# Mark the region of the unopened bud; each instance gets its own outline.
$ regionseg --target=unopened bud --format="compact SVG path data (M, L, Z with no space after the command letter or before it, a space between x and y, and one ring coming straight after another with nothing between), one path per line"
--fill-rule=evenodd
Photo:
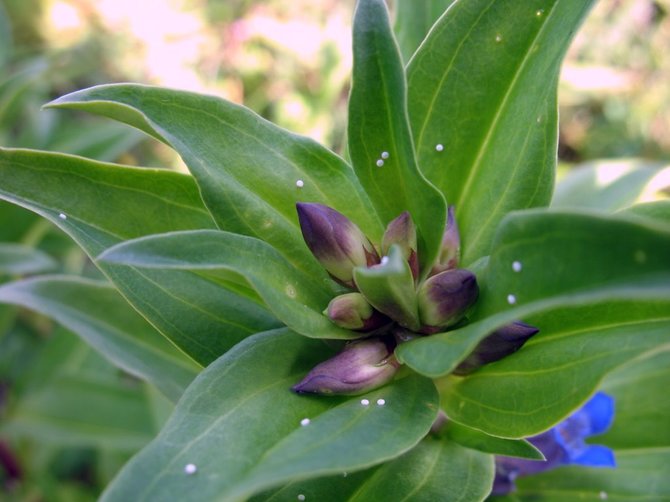
M513 353L522 347L525 342L531 337L540 331L538 328L531 326L520 321L516 321L508 325L502 327L492 333L479 342L477 346L469 356L459 364L453 372L456 375L465 375L470 373L484 365L501 359Z
M449 206L448 210L447 219L440 250L436 262L431 271L431 276L447 270L455 269L458 265L460 254L460 233L455 219L454 210L454 206Z
M399 246L405 259L408 261L413 276L415 280L419 277L419 265L417 251L417 235L416 228L409 212L405 211L399 216L390 222L386 229L382 239L382 254L387 255L392 245L395 244Z
M358 227L342 214L324 205L313 203L297 203L297 209L301 230L305 241L312 253L333 278L345 286L354 288L353 275L353 269L358 266L369 266L379 262L379 257L372 244Z
M427 279L421 286L418 292L418 302L420 319L423 326L422 331L430 334L457 323L465 316L472 305L476 302L479 291L476 278L472 272L464 269L456 269L442 272Z
M370 331L376 329L389 322L388 318L376 310L370 305L362 294L354 292L340 295L332 299L324 313L332 322L345 329L361 331Z
M379 387L390 381L398 370L399 365L392 352L384 341L378 337L348 343L344 350L332 358L319 364L308 373L303 380L291 389L298 393L356 395Z

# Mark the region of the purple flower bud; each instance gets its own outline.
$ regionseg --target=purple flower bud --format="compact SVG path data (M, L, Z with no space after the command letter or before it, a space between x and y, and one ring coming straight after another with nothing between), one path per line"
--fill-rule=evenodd
M417 253L417 235L416 228L409 212L405 211L399 216L390 222L386 229L382 239L382 254L387 255L392 245L397 244L400 248L404 257L409 263L413 278L416 280L419 274L419 265Z
M361 331L370 331L378 328L389 322L388 318L373 308L367 301L363 295L357 292L340 295L332 299L324 313L332 322L345 329Z
M429 334L437 332L460 321L477 300L479 291L475 275L470 271L463 269L456 269L442 272L427 279L420 287L417 295L420 319L423 326L422 331Z
M432 269L430 275L434 275L444 271L454 269L458 266L460 255L460 233L455 219L454 210L454 206L449 206L448 210L447 221L444 232L440 251L435 264Z
M551 429L536 436L531 437L527 440L542 452L546 460L542 461L500 456L495 457L496 471L492 494L497 495L507 494L515 489L514 481L518 477L540 473L562 465L574 464L595 467L615 467L616 463L612 450L604 446L587 444L584 440L590 436L603 433L610 427L614 417L614 399L605 393L597 392L584 406Z
M399 368L399 364L394 357L393 352L381 338L370 338L351 342L346 345L342 352L330 359L319 364L308 373L303 380L291 389L298 393L331 394L344 395L356 395L380 387L391 380Z
M355 287L353 279L353 269L358 266L369 266L379 262L379 257L374 247L357 226L342 214L324 205L313 203L298 203L296 205L302 233L305 241L312 253L333 278L342 284L351 288Z
M496 361L505 357L520 349L527 340L534 335L539 332L539 329L519 321L516 321L500 328L484 338L467 358L461 362L453 372L456 375L465 375L474 371L484 365Z

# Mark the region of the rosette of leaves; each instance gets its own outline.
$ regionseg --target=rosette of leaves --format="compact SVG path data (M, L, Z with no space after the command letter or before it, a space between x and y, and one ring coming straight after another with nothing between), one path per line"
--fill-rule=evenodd
M354 20L354 70L349 108L348 161L312 141L280 129L246 109L211 96L131 84L98 86L62 97L48 106L88 111L126 123L175 148L189 168L190 175L107 164L55 153L5 149L0 151L0 196L51 219L85 249L119 294L149 321L141 327L166 337L172 345L153 345L131 338L96 346L104 354L112 346L115 361L158 386L168 380L176 409L156 438L129 461L103 495L103 500L482 500L491 492L495 455L538 458L538 452L523 439L543 432L578 410L613 371L621 371L631 383L654 377L670 340L670 210L665 202L610 213L547 208L553 191L557 136L556 89L559 66L569 40L593 2L486 0L443 2L446 11L436 20L436 8L400 2L397 26L409 62L404 65L382 0L359 0ZM396 347L395 356L404 367L389 384L356 397L297 396L289 389L317 364L337 353L330 341L359 338L361 333L336 325L321 313L333 297L346 292L319 264L302 239L295 203L315 203L332 208L356 223L371 242L380 243L386 225L406 210L416 224L419 270L429 270L439 255L449 203L457 210L461 241L461 265L476 275L481 295L465 326L411 340ZM640 431L640 418L662 425L668 414L618 409L608 443L621 449L623 470L555 479L551 489L592 496L615 489L633 495L653 489L667 497L668 483L639 483L632 474L643 468L649 477L659 475L670 437L631 439L619 430ZM521 318L541 331L515 353L464 376L451 374L490 334ZM62 322L82 327L109 326L111 314L100 310L86 318L53 288L38 288L34 282L5 285L5 300L33 306L61 304ZM519 483L519 496L544 497L546 484ZM625 402L633 390L625 383L608 380L611 394ZM429 432L441 408L450 420L438 436ZM200 372L191 383L183 376L195 365Z

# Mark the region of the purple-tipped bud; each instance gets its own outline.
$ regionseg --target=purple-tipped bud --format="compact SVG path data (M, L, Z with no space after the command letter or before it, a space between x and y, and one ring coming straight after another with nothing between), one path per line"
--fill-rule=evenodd
M534 335L539 332L539 329L519 321L515 322L500 328L480 341L480 342L471 354L457 366L453 373L457 375L465 375L474 371L484 365L496 361L505 357L520 349L527 340Z
M431 276L447 270L455 269L458 265L460 254L460 233L455 219L454 210L454 206L449 206L447 216L447 220L439 254L437 258L436 262L431 271Z
M427 279L420 287L417 295L420 319L423 326L422 331L429 334L439 331L460 321L477 300L479 291L475 275L470 271L463 269L456 269L442 272Z
M358 227L342 214L324 205L313 203L300 203L296 205L301 229L305 242L313 254L334 279L348 287L354 288L353 269L359 266L368 266L379 263L379 256L371 243Z
M332 358L319 364L308 373L303 380L291 389L298 393L309 393L327 395L331 394L344 395L356 395L379 387L390 381L398 370L399 365L392 352L384 341L378 338L370 338L349 343L344 350Z
M376 310L370 305L362 294L356 292L340 295L332 299L324 313L332 322L341 327L346 329L360 331L370 331L378 328L389 322L388 318Z
M390 222L386 229L382 239L382 254L387 255L392 245L397 244L400 248L405 258L408 262L415 281L418 277L419 273L419 265L417 253L417 235L416 228L409 212L405 211L399 216Z

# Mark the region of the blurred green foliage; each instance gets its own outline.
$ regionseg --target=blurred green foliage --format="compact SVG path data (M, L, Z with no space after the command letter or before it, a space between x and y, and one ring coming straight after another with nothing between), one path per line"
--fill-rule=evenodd
M120 13L133 2L118 2L118 17L101 7L115 3L89 0L0 0L0 146L40 148L130 164L180 167L173 153L123 125L86 115L39 110L45 102L71 91L101 83L130 80L153 84L181 86L215 93L247 106L273 122L326 143L339 153L343 150L350 65L350 26L354 0L293 1L205 0L163 3L177 7L171 18L183 21L180 29L142 32L137 26L154 27L162 12L135 25ZM170 407L153 390L117 370L71 334L46 318L18 308L0 305L0 486L16 500L94 500L122 464L155 433ZM638 157L662 162L636 162L634 175L641 195L670 154L670 0L602 0L592 13L567 58L561 86L560 156L564 161L577 162L603 158ZM0 284L27 275L56 272L101 277L79 249L61 231L31 212L0 202L0 246L24 246L27 261L37 254L51 258L21 273L0 268ZM592 164L567 181L584 190L558 190L556 205L589 205L601 167ZM96 388L113 389L118 401L105 405L95 400ZM610 178L610 197L615 197L617 179L627 187L626 168ZM655 188L668 194L667 168L664 181ZM124 417L116 431L109 426L114 417ZM57 14L72 22L58 25ZM171 75L161 74L161 68L171 68ZM153 54L162 43L166 52Z

